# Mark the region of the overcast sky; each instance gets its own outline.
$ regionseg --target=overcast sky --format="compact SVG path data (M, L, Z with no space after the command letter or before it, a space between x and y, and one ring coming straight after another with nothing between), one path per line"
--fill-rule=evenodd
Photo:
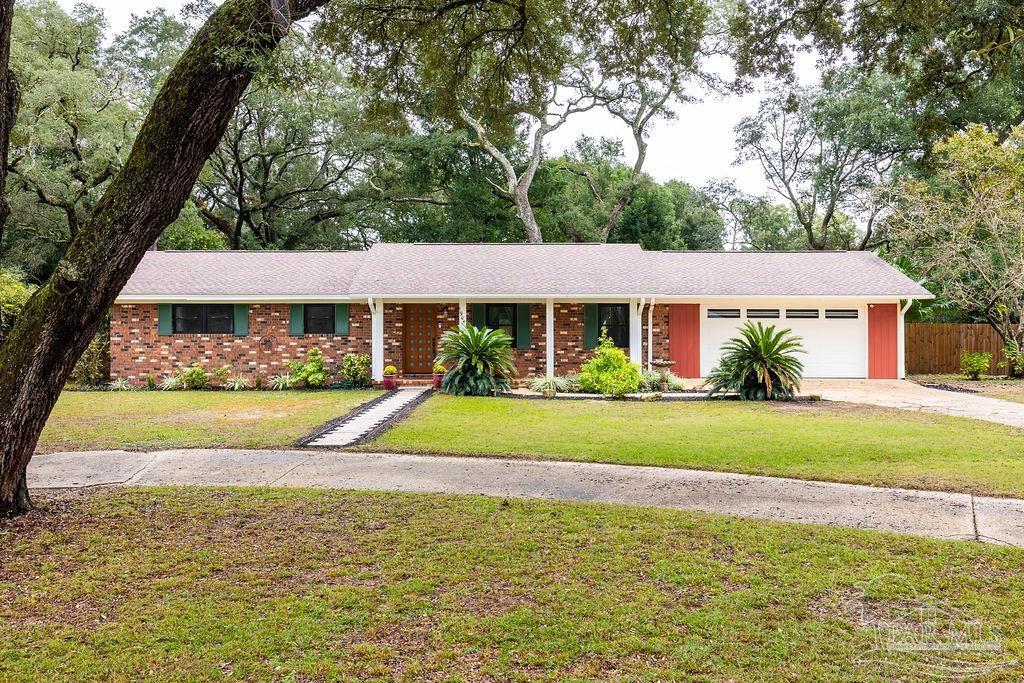
M757 194L768 191L758 165L750 163L734 167L735 153L732 128L740 119L756 109L760 97L756 94L725 98L706 97L700 101L677 106L675 120L658 122L651 135L645 170L658 180L680 179L699 186L716 177L734 177L741 189ZM569 145L582 133L595 137L616 137L622 139L626 149L627 161L631 164L635 150L628 129L619 121L601 111L593 110L571 119L550 137L550 152L557 153ZM114 33L125 29L133 13L142 14L157 6L177 13L185 0L87 0L104 10ZM803 82L815 79L813 66L800 69ZM70 10L78 0L60 0L62 5Z

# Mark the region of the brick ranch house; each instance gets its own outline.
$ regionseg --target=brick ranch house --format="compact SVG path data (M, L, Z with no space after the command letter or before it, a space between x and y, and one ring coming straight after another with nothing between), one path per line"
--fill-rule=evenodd
M149 374L158 379L197 362L214 368L229 364L237 375L270 378L316 346L335 365L346 353L370 354L373 379L381 379L385 366L394 364L404 378L429 375L442 333L464 320L505 329L513 338L519 375L558 375L577 370L589 356L602 327L642 367L664 357L677 361L673 371L684 377L705 377L718 360L720 346L748 319L790 328L803 339L807 377L903 378L903 314L911 301L932 295L873 254L861 252L650 252L629 244L412 244L380 243L363 252L148 252L111 309L111 376L141 384Z

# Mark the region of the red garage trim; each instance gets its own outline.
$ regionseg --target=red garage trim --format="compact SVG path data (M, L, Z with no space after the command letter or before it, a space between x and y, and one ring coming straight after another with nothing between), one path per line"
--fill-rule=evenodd
M868 379L898 379L898 315L897 304L868 304Z
M669 358L677 362L673 370L676 375L686 378L696 378L700 376L700 304L674 304L669 306Z

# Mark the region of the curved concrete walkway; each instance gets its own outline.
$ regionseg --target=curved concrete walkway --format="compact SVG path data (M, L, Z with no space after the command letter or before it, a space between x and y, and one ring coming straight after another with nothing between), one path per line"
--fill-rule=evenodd
M808 379L802 383L801 394L818 394L825 400L849 402L969 418L1024 428L1024 404L980 395L929 388L907 380L820 380Z
M34 456L29 468L29 485L33 488L79 488L102 485L277 486L449 493L613 503L681 509L790 522L814 523L953 539L969 539L1024 546L1024 500L985 498L965 494L909 490L679 469L601 464L429 456L311 451L173 450L148 453L120 451L58 453Z

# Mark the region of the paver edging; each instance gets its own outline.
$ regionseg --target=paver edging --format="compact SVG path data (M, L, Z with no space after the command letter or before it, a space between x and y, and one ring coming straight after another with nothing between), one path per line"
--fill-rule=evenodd
M397 388L389 391L386 391L379 396L357 406L345 414L335 418L319 426L313 431L294 442L296 447L308 447L311 442L338 428L341 424L370 410L380 403L386 400L398 391Z
M437 392L432 388L428 388L376 427L370 430L351 442L348 446L356 446L361 445L376 438L385 432L397 423L404 419L418 406Z

